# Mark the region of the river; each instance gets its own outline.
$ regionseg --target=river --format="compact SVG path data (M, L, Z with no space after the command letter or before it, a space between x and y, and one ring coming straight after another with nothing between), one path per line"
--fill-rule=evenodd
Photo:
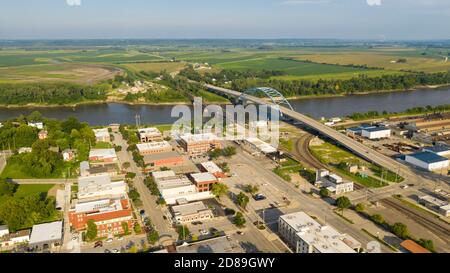
M318 119L322 117L328 118L333 117L341 117L349 115L355 112L381 111L396 112L400 112L410 108L429 105L434 106L446 104L450 104L450 88L430 90L420 90L400 92L370 94L366 95L359 95L340 97L304 99L290 101L295 110ZM34 111L40 111L45 117L62 119L73 116L92 125L106 125L112 123L122 123L135 124L135 115L140 114L142 124L166 124L174 122L177 118L171 118L172 106L160 105L131 105L116 103L110 103L106 104L94 104L82 105L75 107L23 108L0 108L0 120L4 120L16 117L22 114L26 115Z

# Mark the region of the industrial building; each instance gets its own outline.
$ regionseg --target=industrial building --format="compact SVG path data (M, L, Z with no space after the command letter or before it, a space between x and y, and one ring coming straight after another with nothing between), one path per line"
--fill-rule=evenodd
M247 145L251 147L252 149L258 153L263 153L261 154L267 155L272 154L277 152L278 150L271 145L257 138L246 138L244 141Z
M202 155L214 149L218 149L222 148L221 142L219 138L215 135L211 133L206 133L204 134L187 134L180 136L180 144L187 153L191 156L197 156Z
M161 141L163 140L163 134L156 128L144 128L138 130L138 135L141 142L145 143Z
M429 152L434 153L440 156L445 157L450 156L450 147L445 145L434 145L436 146L426 147L422 150L425 152Z
M161 153L165 153L173 151L173 148L168 141L159 141L157 142L153 142L137 144L136 146L141 156L151 155Z
M450 160L437 154L430 152L420 152L415 154L407 155L405 156L405 160L406 162L423 169L430 171L444 170L449 168L450 164Z
M56 221L58 222L46 223L48 224L34 225L32 229L29 245L31 248L39 250L46 250L50 249L50 250L54 247L58 247L62 245L63 237L63 221Z
M337 195L343 194L348 192L352 192L354 189L354 183L352 182L344 182L342 178L342 177L339 176L335 174L330 174L330 172L326 170L318 170L316 173L316 179L315 186L320 187L325 187L331 192Z
M303 212L298 212L292 214L280 216L279 221L279 227L278 231L280 235L288 244L290 246L295 249L296 253L354 253L361 248L361 244L350 236L341 234L331 227L329 226L322 225Z
M390 138L391 136L391 129L384 127L374 127L372 128L363 128L361 132L362 137L364 137L371 140L376 140Z
M226 178L227 176L222 169L213 162L211 161L207 162L205 162L200 164L203 171L213 174L215 177L219 179Z
M199 201L199 202L183 204L175 206L172 206L172 210L174 218L174 222L177 224L184 224L196 221L202 221L212 219L214 216L212 212L203 202Z
M450 204L447 202L431 196L426 195L426 196L419 197L419 203L424 206L431 210L432 210L446 217L450 217Z

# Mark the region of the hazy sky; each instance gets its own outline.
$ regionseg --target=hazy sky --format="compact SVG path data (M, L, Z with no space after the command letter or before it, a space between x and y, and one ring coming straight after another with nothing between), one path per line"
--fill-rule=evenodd
M62 39L69 38L345 38L370 39L450 39L450 0L125 0L0 0L0 39L58 38Z

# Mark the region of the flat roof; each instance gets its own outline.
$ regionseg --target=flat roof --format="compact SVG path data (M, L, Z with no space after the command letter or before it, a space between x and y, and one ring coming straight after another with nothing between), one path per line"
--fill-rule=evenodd
M136 147L137 147L139 151L152 150L164 148L172 148L172 147L169 142L165 141L162 141L158 142L154 142L137 144Z
M371 127L369 128L364 128L361 130L368 132L377 132L386 131L390 131L392 130L386 127Z
M421 152L409 155L407 155L421 161L429 164L434 163L449 161L449 159L441 156L435 153L431 152Z
M215 253L219 254L234 253L245 253L244 249L240 245L237 241L230 239L226 237L220 237L196 243L183 245L176 248L178 253Z
M425 147L423 150L432 152L437 153L448 152L450 151L450 147L442 145L437 145L435 146Z
M444 206L449 205L449 203L440 199L427 195L419 197L420 200L423 200L435 205L439 207L443 207Z
M175 176L160 178L156 180L156 183L161 192L163 190L178 188L183 187L191 187L189 186L195 187L189 179L184 175L177 175L179 176Z
M414 254L425 253L429 253L431 252L414 242L415 241L410 240L406 240L401 243L401 246L410 252Z
M208 162L201 163L201 166L206 169L209 173L220 173L224 171L212 161L210 161Z
M169 171L165 171L155 172L152 173L153 178L156 179L164 178L168 177L172 177L176 176L176 173L174 171L170 170Z
M141 134L147 134L156 135L160 135L162 134L159 129L158 129L154 127L149 127L151 128L146 128L138 129L138 133Z
M217 181L217 179L213 174L209 173L194 173L196 174L191 174L191 177L197 182L204 182Z
M174 206L173 205L172 210L173 210L175 215L177 216L181 215L182 216L190 215L198 213L202 211L209 210L207 206L202 202L200 202L202 201L198 202L180 205Z
M96 137L109 137L110 135L108 128L104 128L102 129L95 129L93 130Z
M59 221L57 222L50 223L38 225L33 226L30 241L30 245L45 243L57 241L62 240L63 221Z
M203 134L186 134L179 137L185 142L188 143L206 141L218 141L219 139L219 137L211 133L207 133Z
M174 151L170 151L172 152L167 152L150 155L145 155L144 157L144 161L151 161L167 159L178 157L182 157L181 156L178 152Z
M89 157L117 157L115 149L92 149L89 154Z

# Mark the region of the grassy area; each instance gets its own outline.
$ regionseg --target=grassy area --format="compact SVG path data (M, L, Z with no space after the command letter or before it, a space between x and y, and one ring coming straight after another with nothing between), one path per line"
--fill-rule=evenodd
M223 97L213 93L206 91L202 90L199 92L201 97L203 98L204 102L211 103L227 103L231 102L227 99Z
M389 170L383 169L380 167L373 165L370 168L374 175L387 181L396 183L400 183L404 181L405 179L397 174Z
M13 197L12 198L16 198L18 199L26 197L26 196L37 195L41 196L46 197L48 193L55 185L51 184L41 184L37 185L19 185ZM0 196L0 204L4 202L9 198L11 198L11 197L4 196Z
M291 152L292 150L293 152L294 146L294 141L291 139L280 139L280 144L281 148L282 148L286 150Z
M109 149L113 147L111 143L105 142L97 142L95 146L92 148L97 149Z
M31 179L34 178L30 176L22 171L22 168L20 164L11 160L10 160L4 169L0 176L0 178L5 178L24 179Z

